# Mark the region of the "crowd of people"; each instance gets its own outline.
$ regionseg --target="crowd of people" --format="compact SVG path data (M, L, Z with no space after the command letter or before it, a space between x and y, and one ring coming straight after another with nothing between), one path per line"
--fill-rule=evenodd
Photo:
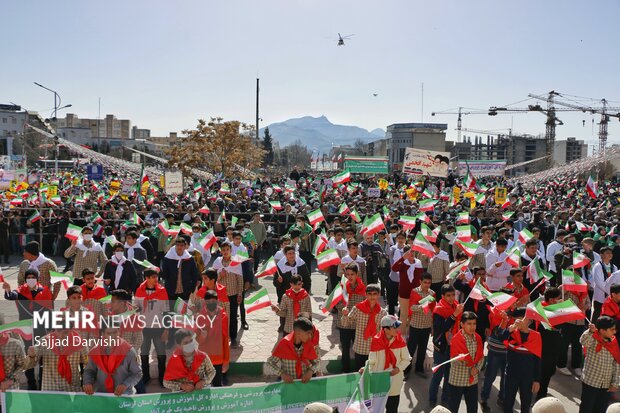
M488 178L473 182L454 177L413 179L396 174L387 178L317 177L295 171L287 177L240 180L197 181L187 184L186 192L172 197L152 182L126 194L114 189L115 176L93 183L77 170L57 175L41 171L36 182L2 193L7 207L0 217L0 247L7 263L11 254L23 256L16 281L4 279L5 299L16 301L20 320L33 319L33 313L61 309L68 312L91 312L104 320L123 314L121 326L106 323L93 330L54 329L34 331L49 343L77 336L100 339L101 345L39 346L12 333L0 333L0 391L19 388L19 374L25 370L28 390L141 394L151 379L150 354L155 349L158 384L173 391L188 392L208 386L227 386L231 348L238 347L238 330L253 328L246 317L246 297L267 282L273 282L278 296L271 309L280 320L279 340L265 365L285 383L323 375L319 331L313 321L312 300L327 294L327 301L319 300L339 330L342 373L390 370L391 380L386 412L397 412L403 383L412 373L428 380L428 401L457 412L463 399L468 412L489 411L493 401L506 412L513 412L518 395L522 412L528 412L534 401L547 397L553 374L575 375L582 383L580 412L604 412L617 391L620 378L618 335L620 319L620 208L616 181L598 182L595 192L585 180L514 186L502 179ZM149 321L173 312L217 320L201 327L178 324L172 329L128 323L140 314ZM581 313L557 324L543 314L569 301ZM320 251L334 252L338 261L322 265ZM429 341L433 349L433 370L428 372L425 361ZM491 388L499 374L501 383L496 399L491 401ZM67 260L61 272L50 256L62 256ZM327 278L327 290L317 290L316 277ZM71 283L55 281L59 273L71 273ZM45 196L53 180L59 196ZM368 197L368 188L380 188L380 197ZM276 265L266 278L263 274L270 260ZM64 284L67 301L57 299ZM497 189L506 189L507 195L500 201Z

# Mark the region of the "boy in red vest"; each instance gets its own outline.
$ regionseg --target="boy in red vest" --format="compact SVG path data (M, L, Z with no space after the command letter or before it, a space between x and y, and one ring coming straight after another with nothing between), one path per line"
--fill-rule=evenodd
M222 284L218 282L218 271L211 267L202 272L202 282L200 288L197 290L193 304L195 312L199 312L203 307L204 294L209 290L216 291L219 304L222 306L227 315L229 315L230 309L230 303L226 287Z
M515 305L516 309L517 308L527 305L530 301L529 290L525 287L523 283L524 275L523 270L518 268L514 268L510 270L510 276L512 281L504 286L504 288L510 289L513 296L517 298Z
M618 390L620 373L620 349L616 336L616 321L602 314L596 321L596 325L590 324L589 329L584 332L580 339L581 343L585 350L585 362L581 378L582 384L581 403L579 413L605 413L609 403L610 395Z
M411 358L408 351L406 343L398 329L400 326L400 322L396 316L390 315L386 315L381 320L381 331L372 338L368 363L370 370L374 372L390 371L391 383L386 406L386 413L397 413L400 400L400 395L403 383L404 375L404 369L410 364ZM360 373L363 373L363 369L360 369Z
M338 324L342 355L342 373L350 373L354 371L351 365L351 348L354 342L356 334L355 329L343 324L342 312L345 308L350 311L356 305L364 301L366 297L366 287L359 276L359 267L354 263L349 263L345 268L344 274L347 280L345 286L348 298L346 306L342 300L335 306L339 313Z
M293 329L293 324L302 312L310 314L312 313L311 302L308 292L303 287L302 275L296 274L291 277L290 284L291 288L286 290L279 307L276 304L271 306L272 310L285 319L284 328L284 335L291 333Z
M615 320L616 324L616 338L620 341L620 284L612 284L610 287L610 294L602 305L601 314L610 317Z
M191 331L183 328L175 331L175 342L177 346L166 367L163 384L165 388L175 391L181 391L187 393L197 390L201 390L210 384L216 373L209 357L206 353L198 349L199 345Z
M108 295L102 286L96 286L95 272L89 268L85 268L82 272L82 278L85 283L80 286L82 290L81 298L85 306L95 313L97 318L104 313L104 306L100 300Z
M483 347L483 341L479 334L476 333L477 320L477 316L474 312L466 311L461 315L460 324L461 328L453 338L450 347L450 359L462 355L466 355L464 358L454 361L450 369L450 373L448 382L450 385L449 408L452 413L458 413L461 400L464 397L468 413L476 413L478 401L478 386L479 372L484 360Z
M215 369L215 375L212 381L213 387L221 387L229 367L230 359L230 350L228 326L228 316L224 309L218 304L219 298L217 293L212 290L208 290L203 294L204 303L196 319L198 328L197 335L197 340L199 345L199 349L208 355Z
M272 354L267 361L267 365L277 373L285 383L293 383L294 380L301 379L301 383L307 383L320 369L318 358L313 341L313 324L309 319L301 317L293 323L293 332L287 335L278 342Z
M409 334L407 342L409 353L413 357L417 349L417 355L415 365L415 373L421 377L426 378L424 371L424 362L432 325L433 321L433 311L436 305L434 297L436 293L431 289L432 281L432 275L429 273L423 273L420 285L412 291L409 300L409 315L410 323ZM420 301L426 299L427 301L429 296L433 300L424 306L420 305ZM405 369L405 376L407 376L411 367L411 365Z

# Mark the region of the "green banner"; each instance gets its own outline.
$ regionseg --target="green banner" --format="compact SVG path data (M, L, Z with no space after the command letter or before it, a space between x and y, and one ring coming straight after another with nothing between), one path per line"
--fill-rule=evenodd
M302 412L305 405L314 402L324 402L343 411L359 386L361 375L354 373L316 378L305 384L297 381L292 384L285 384L281 382L264 385L249 385L241 387L229 387L209 388L189 393L158 393L120 397L96 394L91 396L81 393L10 391L2 394L2 412L88 413L97 412L171 413L192 412L226 412L245 413L254 412L293 413ZM390 385L389 372L371 374L369 381L372 406L383 410Z
M344 169L348 169L352 173L377 174L388 174L388 157L346 157Z

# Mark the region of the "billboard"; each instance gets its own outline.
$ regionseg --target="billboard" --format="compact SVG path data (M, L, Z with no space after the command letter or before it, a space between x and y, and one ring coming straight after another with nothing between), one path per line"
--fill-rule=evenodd
M474 177L500 176L504 176L504 172L506 167L506 160L467 160L458 162L458 176L465 176L467 172L467 164L470 171Z
M427 175L435 177L447 177L450 155L448 152L440 152L414 148L406 148L402 170L404 174L417 175Z
M344 162L345 164L344 169L348 169L352 173L375 174L388 174L388 157L353 156L346 156Z

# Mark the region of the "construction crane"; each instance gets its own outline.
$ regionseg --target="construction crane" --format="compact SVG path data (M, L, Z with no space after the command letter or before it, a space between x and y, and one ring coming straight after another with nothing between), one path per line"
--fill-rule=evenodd
M599 152L603 153L606 147L608 135L608 124L610 116L620 119L620 108L616 107L608 107L608 102L605 98L600 100L602 106L600 107L584 106L562 101L555 100L553 103L586 113L597 114L601 114L601 119L599 123ZM544 100L547 98L538 95L530 94L528 96L532 98ZM560 93L554 92L556 96L563 96ZM614 111L617 113L609 113L609 111Z
M483 110L462 107L458 107L458 111L454 111L454 109L449 109L444 111L434 112L430 115L434 116L442 114L458 114L457 123L457 142L461 142L462 120L462 115L479 114L487 114L487 111L481 111Z
M475 133L479 133L487 135L495 135L493 136L506 135L503 133L498 132L500 131L508 131L508 133L509 137L512 133L512 132L511 128L500 129L492 130L482 130L474 129L462 128L461 131L464 132Z

